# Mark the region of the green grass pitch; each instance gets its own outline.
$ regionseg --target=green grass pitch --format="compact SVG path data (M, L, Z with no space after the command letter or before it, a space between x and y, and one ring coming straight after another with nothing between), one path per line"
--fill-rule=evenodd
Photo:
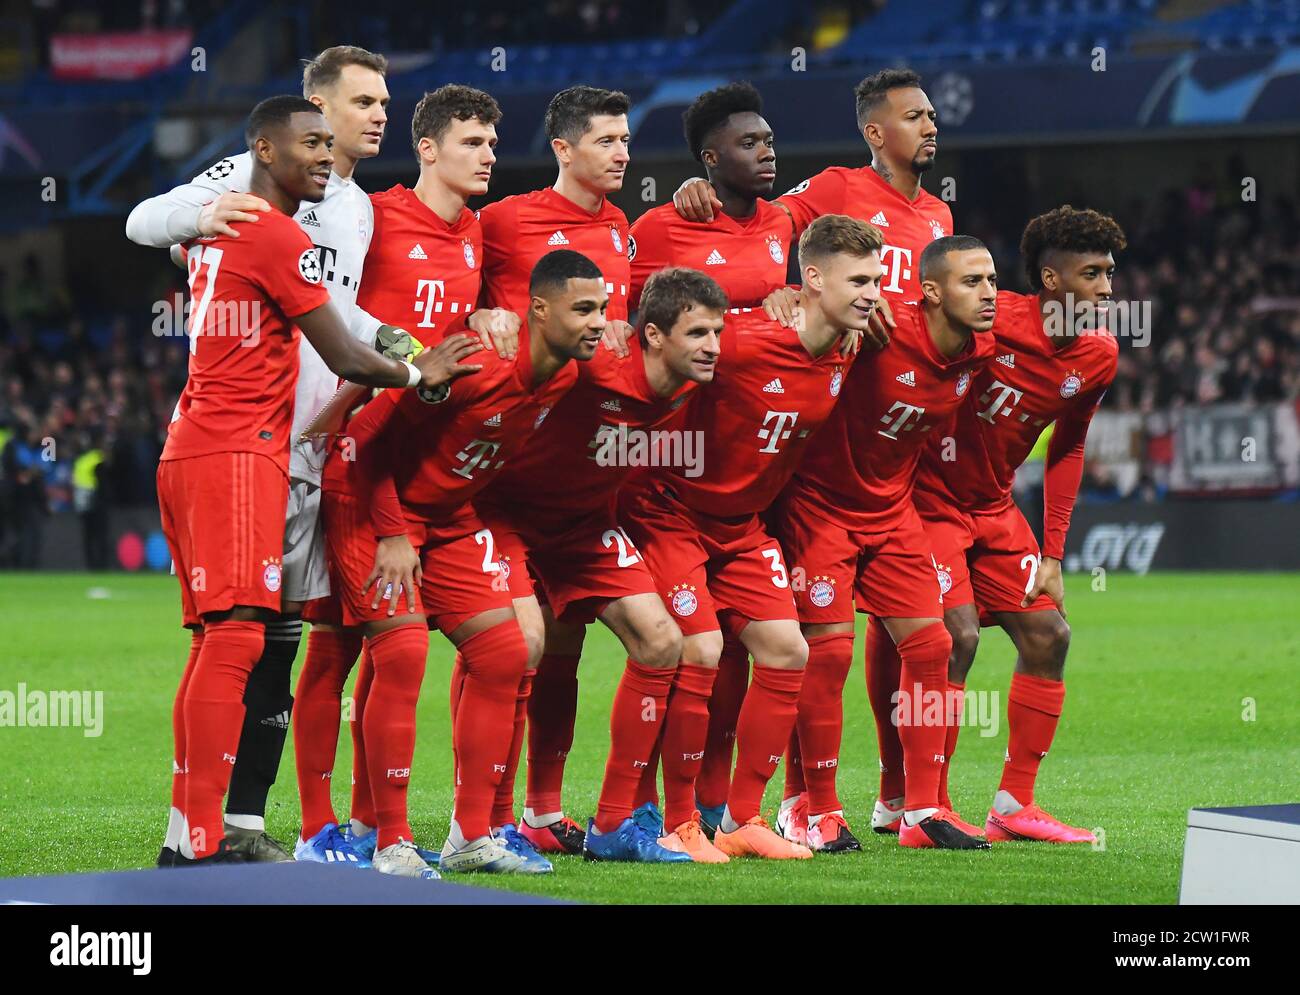
M680 903L989 902L1167 903L1176 901L1188 807L1295 802L1297 797L1300 647L1300 575L1111 575L1101 591L1087 575L1067 578L1069 619L1073 627L1065 718L1040 778L1037 800L1056 815L1103 832L1104 848L1009 844L981 853L912 852L867 830L877 776L874 735L859 658L848 685L840 783L847 816L865 844L863 853L798 862L675 867L595 865L564 857L550 878L458 879L586 902ZM176 581L163 575L0 575L0 689L103 691L103 734L92 738L75 728L0 728L0 876L149 867L165 826L170 760L169 709L189 640L179 627ZM451 800L447 688L452 653L436 636L422 698L411 803L413 825L421 844L438 848L445 837ZM565 809L582 822L594 808L608 739L607 709L624 657L614 638L593 625L582 665L578 732L568 765ZM968 689L998 693L997 735L964 728L952 776L953 798L966 819L981 822L997 783L1007 735L1003 710L1014 655L1003 632L986 628ZM298 816L292 754L288 749L268 808L268 829L284 841L296 837ZM343 731L335 784L336 811L346 815L350 745ZM780 770L764 802L767 816L776 808Z

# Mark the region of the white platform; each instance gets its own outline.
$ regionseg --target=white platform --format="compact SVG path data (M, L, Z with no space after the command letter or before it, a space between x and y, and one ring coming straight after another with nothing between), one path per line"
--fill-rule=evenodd
M1247 807L1195 809L1189 811L1180 894L1180 905L1300 904L1300 804Z

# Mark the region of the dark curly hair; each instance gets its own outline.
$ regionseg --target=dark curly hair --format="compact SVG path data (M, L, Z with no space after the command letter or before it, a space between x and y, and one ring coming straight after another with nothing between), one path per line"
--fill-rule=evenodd
M501 119L502 113L495 99L484 91L460 84L447 84L431 92L426 93L417 104L412 117L412 146L418 154L419 141L426 136L439 144L455 120L463 121L477 118L483 125L494 125Z
M1035 217L1027 224L1021 239L1020 250L1029 284L1034 291L1042 290L1041 273L1043 255L1050 251L1112 253L1123 250L1128 245L1123 230L1112 217L1091 209L1076 209L1067 204Z
M751 83L742 81L729 84L701 93L683 114L684 133L690 150L696 160L701 160L703 147L710 134L733 114L749 112L761 115L763 104L761 94Z
M858 83L854 90L856 112L859 129L866 125L869 114L883 101L890 90L903 88L920 87L922 81L920 75L913 70L892 68L883 70L866 77Z

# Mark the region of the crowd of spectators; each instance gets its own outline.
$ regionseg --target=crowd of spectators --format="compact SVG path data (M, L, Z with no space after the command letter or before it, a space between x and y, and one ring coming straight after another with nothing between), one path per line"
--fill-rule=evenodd
M185 381L187 354L184 339L153 335L149 319L79 313L61 280L30 256L11 277L0 271L0 566L33 562L42 519L52 511L95 515L109 505L146 505L153 500L154 470L175 401ZM1117 214L1130 239L1115 284L1116 299L1150 305L1150 343L1122 337L1119 374L1102 410L1144 416L1155 440L1171 409L1224 402L1259 404L1300 399L1300 221L1294 201L1279 197L1265 207L1241 200L1241 191L1205 181L1131 205ZM974 232L987 240L1004 268L1015 268L1018 227L992 227L980 220ZM1100 492L1111 486L1103 467L1088 480Z

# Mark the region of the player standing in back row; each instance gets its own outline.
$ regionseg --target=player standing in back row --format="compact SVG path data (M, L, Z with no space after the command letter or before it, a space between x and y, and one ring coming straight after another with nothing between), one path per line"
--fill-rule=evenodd
M554 186L492 203L479 211L485 245L482 302L524 314L530 309L529 276L536 261L551 250L568 249L586 255L603 274L608 299L608 334L623 343L633 334L627 322L631 278L628 255L629 227L625 214L607 198L621 189L629 160L628 96L620 92L576 85L556 94L545 111L545 132L559 169ZM520 598L515 605L532 656L517 701L516 736L522 738L530 684L540 708L550 701L577 700L577 665L582 640L563 642L560 634L548 634L533 598ZM547 849L557 835L568 852L580 852L585 836L581 827L558 812L537 813L529 800L559 793L565 756L572 741L572 726L565 736L562 722L558 736L545 742L529 739L528 794L519 832ZM512 785L515 769L513 763L505 781Z

